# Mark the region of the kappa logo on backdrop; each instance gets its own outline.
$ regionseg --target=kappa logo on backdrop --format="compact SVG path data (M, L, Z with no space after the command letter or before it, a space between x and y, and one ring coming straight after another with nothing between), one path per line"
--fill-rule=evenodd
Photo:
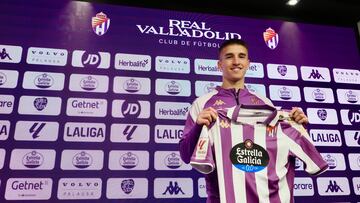
M319 72L319 70L312 69L312 70L309 76L308 75L308 79L312 78L315 79L325 79Z
M95 17L92 17L92 28L95 34L99 35L97 36L101 36L103 35L108 31L110 24L110 18L108 18L106 14L102 12L98 13L97 13Z
M47 105L48 101L48 99L44 97L39 98L41 97L37 98L36 97L33 103L34 107L39 111L41 111L45 109Z
M135 185L135 181L132 179L126 179L122 181L121 184L121 188L124 193L129 194L133 191Z
M169 181L169 185L167 186L165 191L161 194L166 195L168 192L171 195L178 195L179 193L184 194L185 194L182 189L183 188L179 187L179 185L177 181L176 182L175 180L173 185L173 181Z
M263 37L266 44L270 49L274 49L278 46L279 40L279 36L273 29L269 27L263 34Z
M335 180L331 181L333 180L329 180L329 183L326 191L325 191L326 193L331 192L331 193L344 192L340 186L339 186Z
M10 55L6 50L4 47L0 53L0 59L2 60L6 59L10 60L14 60L10 57Z

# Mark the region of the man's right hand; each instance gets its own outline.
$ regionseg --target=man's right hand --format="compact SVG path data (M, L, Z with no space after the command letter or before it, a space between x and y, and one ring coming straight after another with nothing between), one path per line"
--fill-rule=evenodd
M218 116L217 112L214 108L210 107L208 107L200 112L197 118L196 123L199 125L204 125L209 126L212 122L216 120Z

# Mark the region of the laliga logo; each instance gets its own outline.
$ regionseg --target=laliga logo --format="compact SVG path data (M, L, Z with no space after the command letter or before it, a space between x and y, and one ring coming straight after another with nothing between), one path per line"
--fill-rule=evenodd
M92 17L92 28L95 33L99 36L101 36L105 34L108 30L110 25L110 19L106 17L108 16L102 12L96 14L96 17Z
M273 29L269 27L269 28L265 30L267 31L263 33L264 40L267 46L271 49L275 49L277 46L279 42L279 36Z

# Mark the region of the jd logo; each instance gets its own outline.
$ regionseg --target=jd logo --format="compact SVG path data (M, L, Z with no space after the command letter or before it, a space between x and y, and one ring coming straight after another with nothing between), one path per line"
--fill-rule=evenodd
M348 114L348 118L351 123L352 124L359 123L360 121L360 111L355 111L349 110Z
M140 115L141 109L140 103L138 101L134 101L130 102L126 100L125 100L122 106L121 110L123 115L129 117L136 118Z
M82 57L82 62L84 66L92 66L97 67L99 64L101 60L100 60L101 58L99 54L88 54L85 52Z

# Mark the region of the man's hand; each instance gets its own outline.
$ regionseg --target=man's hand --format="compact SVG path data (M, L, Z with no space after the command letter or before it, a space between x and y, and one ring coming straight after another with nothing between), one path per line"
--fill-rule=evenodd
M216 110L211 107L208 107L200 112L197 118L196 123L199 125L204 125L208 126L214 121L217 119L218 115L216 111Z
M294 121L300 124L306 124L308 123L308 119L307 117L301 109L297 107L293 107L290 113L289 114L290 117L294 119Z

